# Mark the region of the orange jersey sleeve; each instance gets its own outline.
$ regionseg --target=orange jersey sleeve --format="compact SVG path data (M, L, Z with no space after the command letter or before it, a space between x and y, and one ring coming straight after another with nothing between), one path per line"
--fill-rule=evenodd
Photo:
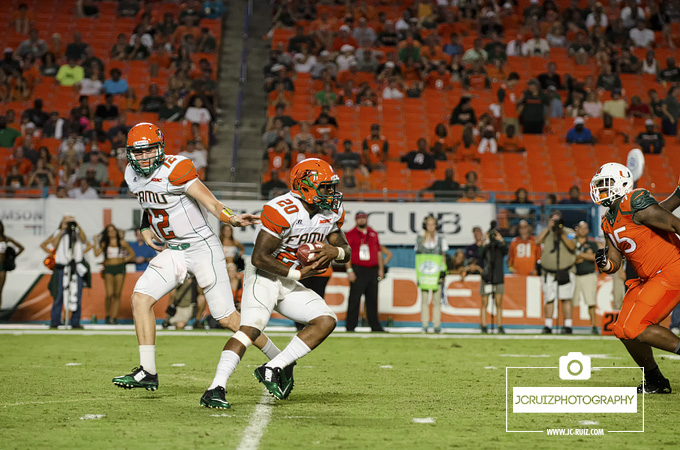
M265 205L262 212L261 216L261 220L262 226L275 235L281 235L285 229L290 227L290 225L280 212L274 208L268 205Z
M198 178L198 174L191 160L185 159L178 163L172 170L168 178L169 182L174 186L179 186L183 185L192 180Z

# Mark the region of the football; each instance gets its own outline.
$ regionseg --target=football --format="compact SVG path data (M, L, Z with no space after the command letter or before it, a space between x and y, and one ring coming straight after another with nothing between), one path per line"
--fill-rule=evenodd
M306 266L312 263L309 260L311 250L315 248L321 248L323 244L308 243L300 246L296 253L297 259L302 266Z

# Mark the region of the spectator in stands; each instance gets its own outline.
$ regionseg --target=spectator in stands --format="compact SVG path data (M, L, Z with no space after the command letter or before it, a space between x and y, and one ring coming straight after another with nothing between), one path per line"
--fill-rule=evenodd
M198 149L195 142L192 140L188 140L186 144L185 149L181 152L179 154L191 160L194 166L199 173L203 173L208 165L208 154L207 150L203 149Z
M309 36L305 35L305 30L303 25L296 26L295 35L290 38L288 42L288 47L287 51L293 54L300 53L304 45L310 49L314 47L315 43L313 39Z
M519 235L513 239L510 245L508 255L508 268L511 273L528 276L537 274L536 268L541 256L541 249L540 245L536 245L535 238L531 233L532 229L527 220L522 219L519 223Z
M486 44L484 48L487 53L489 63L494 64L498 60L504 64L507 60L506 49L506 45L499 34L494 31L491 35L491 41Z
M506 47L506 56L525 56L524 51L524 38L522 34L518 34L514 40L509 41Z
M125 33L120 33L117 37L117 41L112 47L110 53L110 58L114 60L122 60L127 59L128 55L128 42Z
M490 89L491 81L485 68L481 60L475 60L468 64L468 65L464 72L462 82L463 87L467 89L471 87L477 89Z
M459 101L459 102L453 110L449 121L449 125L463 125L470 123L476 126L477 122L475 112L471 104L471 96L464 94Z
M300 132L296 134L293 138L293 148L298 149L301 142L307 142L307 148L311 148L315 139L313 135L310 132L310 127L309 122L305 121L300 121Z
M310 73L313 79L319 79L324 71L327 71L332 78L336 78L338 71L337 65L333 60L329 60L330 52L326 50L320 51L320 54L315 63L312 67Z
M351 35L351 28L347 25L342 25L339 30L338 36L334 39L333 43L332 50L337 52L342 51L342 47L346 45L351 46L353 49L358 47L357 41Z
M404 98L403 86L401 86L396 77L390 77L387 86L383 89L382 94L382 98L386 100L398 100Z
M62 143L59 148L59 163L63 164L65 160L70 158L75 159L78 163L82 162L85 151L85 147L82 138L78 136L74 130L71 130L67 138Z
M87 57L86 50L88 44L82 41L82 35L80 31L75 31L73 34L73 42L69 43L66 48L65 53L66 58L75 59L73 60L80 61Z
M621 49L621 53L618 57L614 59L613 64L616 68L616 72L623 74L637 74L639 71L639 62L637 58L631 53L629 49L625 47Z
M430 152L428 152L427 141L424 137L417 140L417 149L408 153L400 158L400 162L406 162L408 169L415 170L435 170L435 162L434 158Z
M542 73L538 76L538 80L540 84L542 89L546 89L550 86L554 86L558 89L563 89L560 76L557 72L557 64L554 62L549 62L547 65L547 72Z
M98 118L102 120L112 120L117 118L119 114L118 108L113 102L113 94L105 94L105 103L97 106L95 110L95 118Z
M652 111L648 104L642 102L639 96L636 95L631 98L631 103L628 108L626 112L627 117L640 118L648 118L652 116Z
M609 91L620 90L622 86L620 78L617 73L612 73L611 66L607 64L602 66L600 74L598 77L596 85L598 89L604 89Z
M87 76L78 83L76 84L80 87L79 94L83 96L98 95L102 92L103 84L100 78L100 73L98 68L94 67Z
M165 103L161 107L158 112L159 120L164 121L172 122L179 121L183 116L184 111L178 104L177 98L174 95L170 94L165 96ZM117 114L117 108L116 111Z
M669 90L666 98L662 106L663 115L661 124L662 126L662 131L664 135L669 135L673 136L677 135L678 120L680 117L680 103L677 98L680 94L680 86L676 85L672 85Z
M592 30L596 26L602 29L606 29L608 25L608 20L601 3L597 2L594 7L592 12L587 15L585 25L588 30Z
M121 78L121 72L118 68L114 68L110 70L110 78L105 81L103 85L103 90L105 94L120 95L127 93L128 89L128 84L126 80Z
M210 28L205 27L201 29L201 33L196 43L196 51L199 53L215 53L217 49L217 44L215 36L211 34Z
M83 200L92 199L96 199L99 197L95 189L91 187L88 181L84 178L80 178L78 181L78 185L69 191L69 197L73 199Z
M93 172L93 179L95 183L91 185L99 187L107 185L108 179L108 168L105 162L100 159L100 155L98 151L91 151L89 154L89 161L82 164L78 172L78 178L88 178L88 173Z
M57 63L53 54L49 52L43 55L41 59L42 63L40 67L40 74L45 77L53 77L57 74L60 67Z
M285 170L290 167L289 152L289 148L284 138L278 138L271 147L266 150L263 155L263 162L268 172L275 169L278 170Z
M548 56L550 51L550 47L546 39L541 37L540 31L536 31L532 33L532 37L524 43L522 48L522 52L524 56L539 56L544 57Z
M22 141L20 145L15 149L15 158L20 149L23 157L29 161L33 165L35 165L39 157L39 154L35 147L33 135L29 133L24 136Z
M444 45L442 49L445 54L451 56L462 56L464 53L464 49L460 41L459 35L456 33L450 33L450 41Z
M629 33L630 38L633 43L636 47L646 48L655 41L655 37L653 31L646 27L646 21L643 15L643 18L637 21L637 25L636 28L632 28Z
M601 117L603 105L599 100L597 90L592 90L587 93L586 98L582 105L583 110L588 117L597 118Z
M593 50L592 46L586 39L586 35L584 31L579 31L576 35L576 41L570 45L569 45L568 49L570 56L574 57L576 64L580 65L584 65L588 63L588 59L591 54Z
M20 173L18 164L9 164L9 170L5 178L4 186L9 188L16 189L25 186L25 176Z
M358 20L358 27L355 28L352 33L353 38L355 39L359 48L368 48L373 47L377 37L375 30L369 26L368 26L366 18L363 17Z
M64 126L65 122L64 119L60 118L58 111L54 111L49 114L48 120L43 127L42 136L44 137L62 139L64 130Z
M150 52L153 47L153 39L150 34L143 31L140 25L139 25L134 28L126 48L126 58L132 60L145 60L150 56ZM195 49L194 36L189 34L185 36L181 47L188 52L194 53Z
M560 95L554 85L549 85L545 92L548 99L548 117L556 119L564 117L564 108L561 99Z
M361 154L352 150L353 142L346 138L343 142L343 152L336 154L334 162L334 166L338 169L344 170L349 167L356 169L360 168L361 162Z
M35 59L41 59L48 50L48 46L46 42L39 38L39 32L37 28L32 28L29 34L29 38L21 43L17 49L16 56L22 59L25 59L31 56Z
M47 121L49 117L47 113L43 109L43 102L41 98L34 99L33 108L28 109L22 114L22 118L25 117L38 128L42 129L44 125Z
M649 99L648 103L652 112L654 117L660 118L664 115L663 111L662 106L664 102L663 100L659 99L657 91L654 89L650 89L648 92Z
M626 100L621 97L621 91L618 89L613 89L611 95L611 99L604 102L603 108L603 112L606 112L614 118L625 118L626 114L627 106Z
M516 128L514 124L510 124L505 128L506 134L501 134L501 135L498 141L498 151L503 152L522 152L526 151L522 139L516 135Z
M153 112L158 113L161 108L165 102L164 98L159 95L158 87L156 83L151 83L149 86L149 90L148 94L141 100L140 107L141 112Z
M586 128L584 119L581 117L576 117L573 123L575 125L567 133L566 138L566 142L570 144L592 144L594 140L590 129Z
M394 23L392 20L387 20L385 24L384 30L377 34L377 43L381 46L392 47L396 47L399 42L399 36L396 31Z
M315 123L312 128L312 133L316 139L335 139L337 134L337 127L330 123L328 115L321 113L318 119L318 123ZM327 136L323 137L325 133Z
M25 156L23 146L15 148L11 157L6 161L10 165L17 165L18 169L20 175L25 176L29 174L33 169L33 164L29 158Z
M660 71L658 77L660 82L665 82L672 83L680 81L680 67L676 66L675 58L669 56L666 63L667 64L666 68Z
M20 3L17 9L14 13L12 22L13 22L15 32L18 34L28 34L31 27L34 23L34 15L32 11L28 10L26 3ZM2 288L0 287L0 293Z
M283 127L283 123L280 118L275 118L273 124L273 128L268 130L263 133L262 138L265 147L271 146L279 137L283 137L290 146L292 143L289 128Z
M201 14L204 18L209 19L220 19L227 12L224 0L216 0L214 1L204 1L201 6Z
M655 58L655 54L653 50L648 50L645 57L639 67L640 73L645 74L649 74L659 76L661 69L659 61Z
M528 82L529 89L524 92L522 98L519 103L518 113L522 127L523 134L542 134L545 123L547 118L545 113L546 107L549 103L548 98L541 92L538 80L533 79Z
M488 200L481 196L477 187L472 185L465 185L462 189L463 193L463 197L458 200L459 203L481 202L485 202Z
M84 71L82 67L77 64L76 60L72 58L68 58L67 63L61 66L55 77L56 81L62 86L72 86L76 84L81 81L84 77Z
M122 134L127 135L131 127L126 124L126 116L124 112L118 115L115 125L109 129L108 133L111 140L119 133L124 133Z
M447 168L445 172L445 176L443 180L437 180L424 191L433 192L435 201L455 201L461 197L460 184L454 180L454 172L452 168Z
M657 154L661 152L665 144L663 135L655 130L655 125L653 119L647 119L645 122L645 131L639 133L635 141L640 147L643 153L648 153Z
M362 147L363 158L364 164L368 169L370 171L383 168L388 157L389 145L387 140L380 132L380 125L375 123L371 125L369 136L363 140Z
M378 66L378 61L373 54L371 50L367 49L363 49L361 57L357 60L357 71L363 72L376 73Z
M478 153L482 154L487 152L494 154L498 152L498 146L496 138L496 133L495 128L491 125L486 125L480 134L480 140L478 148Z
M269 199L275 196L275 192L280 192L284 191L288 189L286 184L280 179L280 175L278 170L272 170L270 173L271 175L270 179L261 185L261 194L264 199Z
M566 37L564 33L564 27L561 22L557 21L552 24L549 31L546 35L546 40L550 48L562 48L566 47L567 42Z
M185 114L184 119L192 123L207 124L211 122L211 116L209 110L203 106L203 100L199 97L195 97L191 106L186 110Z
M467 64L473 61L481 60L484 62L488 62L488 55L487 51L482 48L482 39L475 39L473 42L473 48L467 50L464 54L462 58L462 62Z

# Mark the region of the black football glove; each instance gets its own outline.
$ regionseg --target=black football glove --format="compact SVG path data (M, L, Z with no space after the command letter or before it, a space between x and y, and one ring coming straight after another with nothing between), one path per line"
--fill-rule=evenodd
M596 250L596 256L595 258L597 266L601 269L603 269L607 266L609 262L608 255L608 246L604 246L606 247Z

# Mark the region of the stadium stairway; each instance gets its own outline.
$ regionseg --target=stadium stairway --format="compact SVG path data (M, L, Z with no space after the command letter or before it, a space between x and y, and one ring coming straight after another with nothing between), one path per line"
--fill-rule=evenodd
M251 182L255 179L259 180L262 157L262 133L261 128L266 116L266 101L262 88L264 81L262 70L268 59L268 45L261 37L267 33L270 22L269 10L264 0L254 0L249 25L249 36L247 40L243 40L247 2L230 2L230 11L224 28L219 77L220 89L220 106L222 110L221 125L217 137L219 143L211 154L208 176L209 181ZM243 44L248 46L247 61L247 74L241 108L240 140L234 177L230 176L231 172L239 82Z

